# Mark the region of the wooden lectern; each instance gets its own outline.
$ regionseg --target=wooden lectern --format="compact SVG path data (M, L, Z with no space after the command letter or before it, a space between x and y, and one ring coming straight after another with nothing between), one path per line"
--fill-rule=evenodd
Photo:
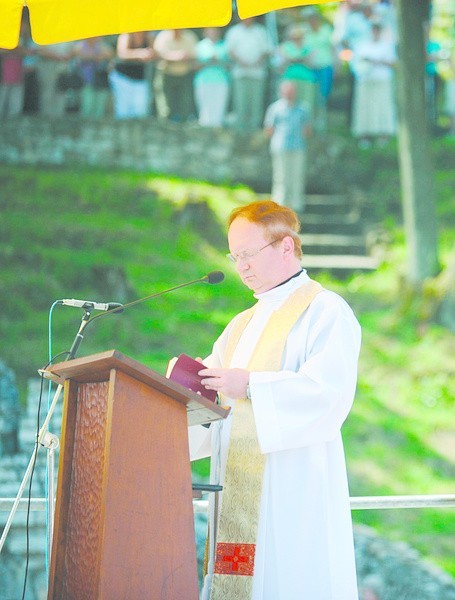
M61 446L48 600L196 600L198 596L197 567L187 426L225 418L228 411L116 351L111 351L73 360L51 366L51 376L65 385Z

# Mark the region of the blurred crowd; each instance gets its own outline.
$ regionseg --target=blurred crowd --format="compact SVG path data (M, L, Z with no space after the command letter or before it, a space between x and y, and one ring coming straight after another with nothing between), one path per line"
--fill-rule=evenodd
M327 128L327 108L333 88L334 74L342 73L348 83L348 110L351 132L362 148L374 143L382 144L395 134L396 121L394 76L396 60L397 31L393 0L346 0L329 14L316 7L305 7L282 13L288 16L272 23L261 17L234 22L226 28L189 29L135 32L38 47L32 39L25 9L19 46L12 51L0 51L0 118L36 113L57 119L73 112L84 118L99 119L111 115L118 119L143 118L153 115L176 122L193 121L208 127L233 127L243 134L249 134L262 128L267 106L278 99L281 81L292 80L297 90L297 99L304 104L313 130L323 133ZM455 61L452 48L444 48L427 34L426 90L429 121L436 125L439 110L446 115L451 133L455 133ZM443 63L443 76L439 67Z

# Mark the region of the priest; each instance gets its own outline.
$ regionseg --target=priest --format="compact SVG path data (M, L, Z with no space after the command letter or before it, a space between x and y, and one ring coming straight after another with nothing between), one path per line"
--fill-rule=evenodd
M243 283L253 291L256 302L252 307L234 317L216 342L200 373L205 388L218 391L222 404L232 406L229 417L206 428L199 426L190 428L190 451L192 460L211 455L211 482L224 487L218 502L210 501L208 563L202 594L204 600L354 600L358 599L348 484L340 429L351 408L355 392L361 333L359 325L350 307L339 295L325 289L309 277L301 265L300 223L295 212L272 201L258 201L233 210L228 221L229 254Z

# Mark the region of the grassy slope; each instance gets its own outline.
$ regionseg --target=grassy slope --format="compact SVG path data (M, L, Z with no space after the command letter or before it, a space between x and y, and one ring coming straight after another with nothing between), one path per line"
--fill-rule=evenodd
M455 337L445 330L436 326L428 326L420 335L411 314L404 316L396 309L399 291L396 285L395 262L392 254L389 264L375 274L353 277L345 289L332 281L331 287L340 291L355 308L362 326L363 340L360 360L358 389L353 410L343 429L352 495L454 494L455 458L455 429L452 416L455 397L455 373L453 359L455 352ZM374 526L390 539L404 540L454 574L455 528L455 514L453 510L429 509L357 511L353 513L355 522Z
M21 390L25 389L25 380L47 361L48 310L55 299L69 297L126 302L196 278L215 268L226 272L226 281L220 286L197 285L132 308L122 316L110 316L88 329L79 356L114 347L163 373L168 358L180 352L203 356L228 319L250 303L250 295L239 283L223 255L226 249L223 219L232 207L253 197L247 189L226 190L199 183L187 183L140 174L22 169L0 167L0 261L2 272L0 284L0 357L17 372ZM364 337L357 399L344 431L352 495L452 493L455 473L454 429L448 418L455 398L453 371L454 337L436 326L429 326L420 336L411 315L401 315L394 310L399 293L396 272L403 259L398 245L387 266L372 275L359 275L342 283L322 275L325 286L338 291L352 303L362 323ZM399 511L355 511L354 521L373 525L390 538L403 539L455 575L454 544L455 516L453 511L428 509ZM82 316L77 309L59 306L52 312L53 354L69 349ZM204 225L186 207L205 199L210 207ZM197 466L200 477L207 470L207 461ZM453 244L453 232L446 235L446 245Z
M12 172L4 167L1 172L1 200L3 217L0 226L0 257L3 273L0 290L2 339L9 344L1 352L13 369L28 376L47 358L47 313L53 300L64 297L89 298L100 300L128 301L148 295L179 283L198 278L210 270L225 267L225 262L218 249L198 235L191 223L186 225L170 183L167 189L173 200L154 191L154 182L150 178L128 174L55 172L36 172L32 169ZM85 354L113 344L162 370L169 353L178 349L208 351L210 341L227 319L241 304L229 280L223 288L201 285L138 306L121 316L112 316L97 323L96 330L88 330L82 350ZM58 307L53 314L54 352L69 348L81 317L76 309ZM224 248L222 225L214 220L211 226L211 237L219 239ZM214 311L208 324L205 320L206 310ZM227 211L234 200L225 200ZM239 189L239 199L246 194Z

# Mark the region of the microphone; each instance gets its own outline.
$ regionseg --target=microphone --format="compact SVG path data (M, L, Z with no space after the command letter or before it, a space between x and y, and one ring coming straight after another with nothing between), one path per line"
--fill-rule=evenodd
M216 284L222 282L224 279L224 273L220 271L213 271L209 273L203 278L202 277L203 281L204 281L210 284Z
M108 303L101 303L92 301L73 299L65 299L57 301L60 304L75 307L86 309L96 310L101 311L109 311L115 309L117 313L123 312L123 304L114 302Z

